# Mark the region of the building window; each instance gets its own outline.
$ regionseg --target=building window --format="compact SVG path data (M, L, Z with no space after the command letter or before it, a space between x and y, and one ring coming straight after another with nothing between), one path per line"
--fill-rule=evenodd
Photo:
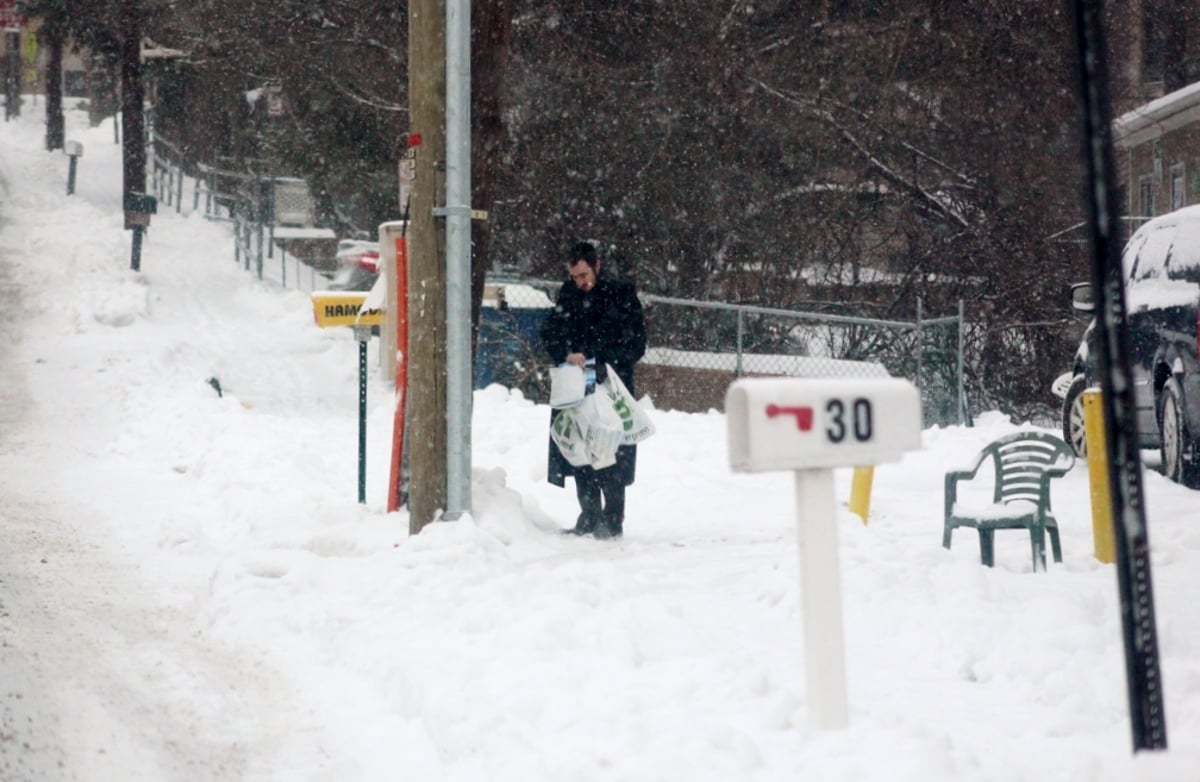
M1182 208L1186 203L1186 194L1184 164L1181 163L1171 166L1170 190L1171 208L1173 210Z
M1153 181L1151 177L1146 176L1139 179L1139 190L1138 213L1139 218L1147 219L1154 216Z

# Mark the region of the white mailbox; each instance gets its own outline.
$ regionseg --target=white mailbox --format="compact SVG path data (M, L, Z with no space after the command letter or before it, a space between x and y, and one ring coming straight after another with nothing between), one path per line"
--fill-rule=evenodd
M844 729L848 724L845 666L833 467L871 465L900 459L904 452L920 448L921 416L919 393L912 383L898 379L812 379L762 378L736 380L726 392L726 409L729 461L734 472L794 471L801 581L801 606L805 627L805 656L809 710L816 725L823 729Z
M736 472L755 472L847 466L864 466L899 460L904 452L920 448L921 414L919 394L912 382L890 378L824 380L820 379L754 378L735 381L728 389L725 402L730 466Z
M82 143L77 141L69 140L64 143L64 154L71 157L79 157L83 156L84 150Z

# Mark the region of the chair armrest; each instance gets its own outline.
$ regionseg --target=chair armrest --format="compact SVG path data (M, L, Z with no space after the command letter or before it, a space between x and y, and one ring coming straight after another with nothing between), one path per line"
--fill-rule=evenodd
M973 478L977 471L977 469L973 471L965 471L963 470L947 472L944 478L944 519L948 519L953 513L953 508L957 501L957 485L960 480L967 480Z
M1070 463L1062 467L1054 467L1046 469L1042 474L1039 481L1039 508L1044 511L1049 511L1051 508L1051 481L1056 478L1060 478L1066 475L1074 466L1074 460Z
M948 471L944 478L944 519L949 519L953 514L953 508L957 500L957 485L960 480L970 480L976 476L984 461L991 453L986 449L978 454L973 465L964 469Z
M947 478L954 476L956 481L960 479L971 479L975 477L986 459L993 456L992 451L986 448L975 456L974 463L967 467L957 470L947 471Z

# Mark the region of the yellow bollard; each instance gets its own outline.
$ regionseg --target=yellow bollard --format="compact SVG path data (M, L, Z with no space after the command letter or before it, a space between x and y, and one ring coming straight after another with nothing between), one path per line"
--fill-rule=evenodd
M854 469L848 507L851 512L860 516L864 525L867 524L869 511L871 488L872 488L874 467L869 465L864 467L855 467Z
M1091 499L1095 557L1101 562L1112 564L1115 560L1115 550L1109 479L1109 466L1107 460L1106 442L1101 393L1096 389L1088 389L1081 394L1083 402L1087 458Z

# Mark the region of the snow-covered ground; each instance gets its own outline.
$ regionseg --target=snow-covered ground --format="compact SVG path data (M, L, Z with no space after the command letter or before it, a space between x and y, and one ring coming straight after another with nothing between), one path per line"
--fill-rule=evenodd
M163 205L145 241L140 274L130 270L130 238L121 225L119 151L109 124L90 130L77 110L68 113L68 136L86 144L75 197L65 196L66 158L43 151L41 111L28 103L21 118L0 129L0 780L23 781L658 780L876 782L1013 782L1031 780L1195 782L1200 767L1200 494L1145 474L1170 750L1132 752L1116 574L1094 559L1086 468L1082 463L1054 487L1066 559L1043 574L1031 573L1026 536L1000 533L995 569L982 568L974 535L960 531L950 552L941 547L942 477L993 438L1026 425L985 413L974 428L927 429L921 450L876 470L869 525L844 509L852 471L836 470L849 710L847 730L815 730L807 699L794 497L789 474L734 475L727 469L724 417L658 411L656 435L642 446L624 540L613 543L555 535L576 516L574 495L545 483L547 408L493 386L474 397L472 516L408 537L406 513L384 513L393 393L371 359L367 504L356 503L357 346L348 330L315 328L308 295L235 266L229 227Z

